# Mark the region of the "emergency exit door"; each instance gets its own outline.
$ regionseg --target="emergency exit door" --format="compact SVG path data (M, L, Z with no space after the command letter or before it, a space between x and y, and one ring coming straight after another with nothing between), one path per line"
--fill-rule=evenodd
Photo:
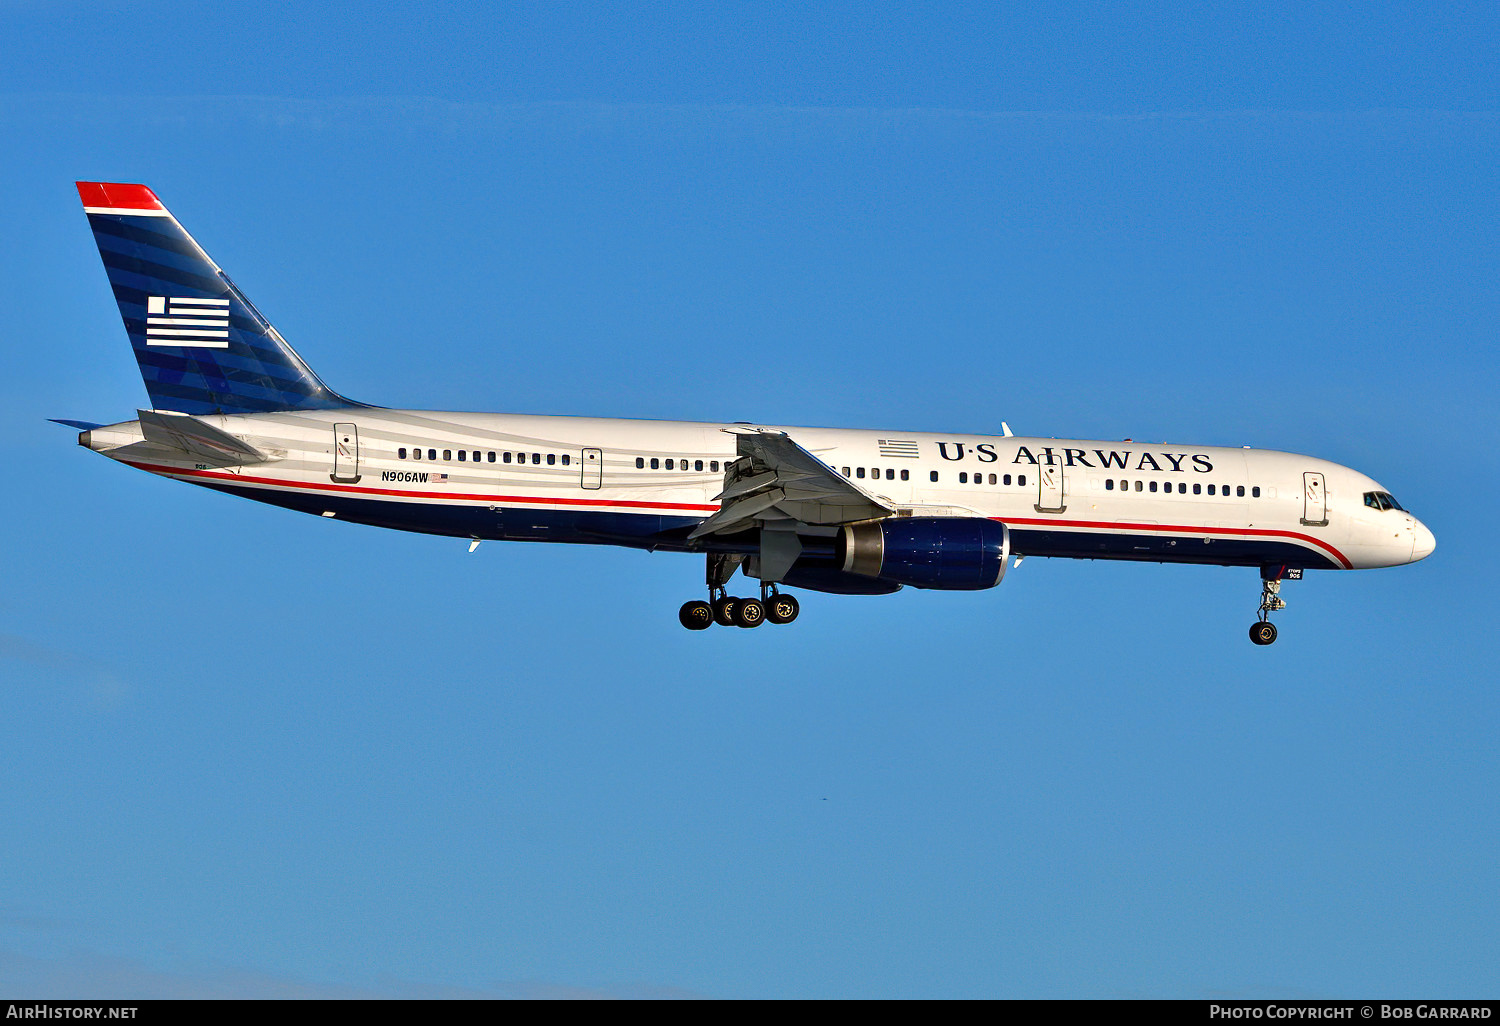
M1060 464L1039 466L1038 483L1038 498L1035 508L1038 512L1050 512L1059 513L1065 511L1064 488L1064 467Z

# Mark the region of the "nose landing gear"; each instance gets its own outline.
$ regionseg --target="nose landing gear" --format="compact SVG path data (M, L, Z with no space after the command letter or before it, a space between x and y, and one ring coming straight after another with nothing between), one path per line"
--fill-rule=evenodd
M1286 609L1286 601L1279 596L1282 579L1296 580L1301 578L1302 569L1282 566L1261 568L1262 594L1257 622L1251 625L1249 632L1250 641L1259 646L1266 646L1274 643L1277 637L1277 628L1269 621L1270 613Z

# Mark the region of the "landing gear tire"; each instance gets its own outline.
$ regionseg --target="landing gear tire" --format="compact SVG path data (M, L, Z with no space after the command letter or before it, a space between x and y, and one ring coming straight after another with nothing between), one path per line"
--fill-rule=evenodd
M1249 636L1253 643L1259 646L1266 646L1272 644L1277 639L1277 628L1268 621L1258 621L1250 627Z
M732 626L737 623L736 612L740 600L736 598L725 596L714 601L711 608L714 622L722 626Z
M766 611L766 619L775 624L784 624L789 623L796 619L800 611L799 603L793 595L777 593L770 596L765 605Z
M742 628L753 628L758 626L766 620L766 608L758 598L745 598L738 601L734 614L735 623Z
M679 620L682 626L690 630L704 630L711 626L715 621L713 609L708 603L700 600L684 603L679 612Z

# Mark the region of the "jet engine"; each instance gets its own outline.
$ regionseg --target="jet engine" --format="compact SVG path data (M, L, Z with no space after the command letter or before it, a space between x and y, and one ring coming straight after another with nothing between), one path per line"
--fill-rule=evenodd
M922 588L942 590L980 590L994 587L1003 579L1010 550L1009 529L1005 524L982 518L940 517L896 517L844 526L836 542L836 562L844 572Z

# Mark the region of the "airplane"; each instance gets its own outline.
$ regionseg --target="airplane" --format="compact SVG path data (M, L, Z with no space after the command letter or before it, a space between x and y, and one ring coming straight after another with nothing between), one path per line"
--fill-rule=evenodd
M78 189L151 402L134 419L108 425L69 420L82 446L142 471L325 518L464 539L472 549L485 539L598 544L702 555L708 597L683 603L678 618L686 629L790 623L801 607L787 587L837 594L889 594L901 589L982 590L1000 585L1009 566L1028 556L1241 566L1260 570L1261 602L1250 640L1264 647L1277 639L1270 615L1285 608L1280 585L1310 570L1348 570L1412 564L1435 551L1434 534L1369 476L1323 459L1262 449L1015 436L1004 422L999 436L390 409L350 400L328 387L144 184L77 182ZM758 595L732 596L728 586L736 571L758 584Z

